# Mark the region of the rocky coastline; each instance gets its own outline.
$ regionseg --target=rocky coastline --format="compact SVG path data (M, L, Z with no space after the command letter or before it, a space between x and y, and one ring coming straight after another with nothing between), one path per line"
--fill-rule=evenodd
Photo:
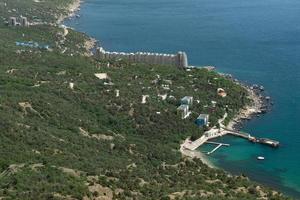
M244 88L248 91L248 97L252 102L248 105L241 109L237 115L228 123L227 128L234 130L239 130L243 127L244 123L250 120L255 117L259 117L261 114L265 114L266 112L270 111L272 104L270 97L266 96L264 92L264 87L255 84L251 85L244 83L239 80L234 78L231 74L225 74L219 73L220 75L225 77L231 80ZM208 158L208 157L199 151L193 151L183 148L184 141L180 147L180 151L182 155L193 158L195 157L201 159L203 163L212 168L217 168ZM62 24L65 19L70 18L77 16L76 13L80 10L80 6L83 0L75 0L72 4L68 6L67 11L68 9L68 15L62 16L58 19L57 23ZM97 45L97 40L91 37L88 38L90 39L85 42L85 47L90 54L86 56L90 56L93 55L92 51ZM215 66L211 68L207 70L215 70ZM189 138L186 139L189 140Z
M76 12L80 10L80 6L82 2L81 0L72 0L74 1L65 8L67 12L67 14L62 14L64 15L59 16L56 22L57 24L61 24L65 19L69 17L73 17L74 16Z
M69 5L66 7L67 13L66 15L61 15L56 22L57 24L62 25L65 19L66 20L68 18L70 19L74 17L80 17L80 15L75 14L80 11L80 7L82 2L84 1L80 0L73 0L73 3ZM93 54L93 50L97 45L97 41L96 39L89 36L88 35L89 40L88 38L84 43L84 46L86 50L88 53L85 54L85 56L92 56ZM67 27L71 29L73 28L69 27Z
M232 130L239 131L244 125L248 121L254 118L266 113L270 111L273 104L270 97L265 95L264 87L256 84L252 85L247 84L240 81L236 79L230 74L225 74L219 73L220 75L229 79L244 88L248 93L248 97L251 101L251 103L247 105L243 108L241 108L237 115L232 119L228 122L227 128ZM198 158L207 165L212 168L217 168L208 158L206 155L199 151L195 150L193 151L185 148L184 145L189 142L190 142L190 138L188 138L180 144L180 151L183 156L194 158Z
M229 78L244 88L248 91L248 97L252 102L248 105L241 109L237 115L228 123L227 128L234 130L240 130L244 125L244 123L256 117L259 117L264 114L270 111L272 107L273 103L270 97L265 94L264 87L256 84L252 85L247 84L239 81L238 80L233 78L232 75L225 75Z

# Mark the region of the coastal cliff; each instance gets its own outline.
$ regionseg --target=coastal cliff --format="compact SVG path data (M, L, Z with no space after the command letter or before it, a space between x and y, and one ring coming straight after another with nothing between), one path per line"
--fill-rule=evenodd
M71 3L78 2L65 0L55 1L32 1L26 0L21 4L16 0L8 0L0 4L3 21L0 26L0 46L0 64L2 92L0 98L1 140L0 177L0 198L17 199L190 199L287 199L282 194L271 189L250 181L244 176L233 176L221 170L210 168L199 159L182 156L179 150L180 143L190 135L201 136L205 130L195 126L194 120L200 112L210 113L210 126L214 126L224 114L226 108L229 116L235 116L241 108L251 102L246 89L213 71L201 69L182 70L172 66L130 63L125 60L95 60L85 46L90 37L55 23L61 15L68 16ZM195 100L190 117L183 120L176 111L182 97L188 95L193 96ZM4 24L10 17L26 16L31 24L29 27L18 26L14 27ZM224 99L217 94L217 88L224 88L228 94ZM37 11L33 18L32 7ZM57 9L61 12L48 12ZM71 5L73 11L77 9Z

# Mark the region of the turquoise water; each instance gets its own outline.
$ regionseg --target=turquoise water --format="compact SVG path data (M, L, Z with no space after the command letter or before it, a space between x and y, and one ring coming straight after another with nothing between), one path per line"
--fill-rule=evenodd
M226 137L221 140L232 145L228 148L223 147L210 157L219 166L233 173L243 173L251 177L252 179L279 189L300 199L300 130L299 126L300 112L300 0L294 0L184 0L94 0L85 0L80 12L81 17L67 21L65 23L80 31L85 32L99 40L105 49L116 51L144 51L167 52L172 53L181 50L186 51L191 65L215 65L219 71L233 74L238 79L252 83L262 84L275 103L272 112L253 120L246 124L243 129L259 137L269 137L280 141L282 145L278 150L257 144L252 144L241 139ZM258 155L264 155L267 160L260 162L255 160Z

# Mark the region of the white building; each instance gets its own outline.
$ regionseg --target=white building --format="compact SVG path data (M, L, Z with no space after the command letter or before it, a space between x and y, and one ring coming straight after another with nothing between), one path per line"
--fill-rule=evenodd
M186 105L192 106L193 102L193 97L191 96L186 96L181 99L181 104Z
M9 25L14 26L18 25L17 24L17 20L16 17L10 17L9 21Z
M182 117L180 118L184 119L188 117L190 113L189 109L189 105L181 105L177 108L177 113Z
M26 27L27 26L29 25L27 18L28 17L23 17L22 15L21 20L21 25Z

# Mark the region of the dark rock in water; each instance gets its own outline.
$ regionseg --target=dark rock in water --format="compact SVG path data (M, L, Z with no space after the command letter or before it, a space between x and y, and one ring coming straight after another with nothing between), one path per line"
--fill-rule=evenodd
M262 113L264 114L267 113L267 109L262 109L261 112Z
M258 88L262 91L264 91L264 87L262 86L261 86Z
M266 105L262 105L260 109L261 111L262 113L264 109L265 110L269 107Z

